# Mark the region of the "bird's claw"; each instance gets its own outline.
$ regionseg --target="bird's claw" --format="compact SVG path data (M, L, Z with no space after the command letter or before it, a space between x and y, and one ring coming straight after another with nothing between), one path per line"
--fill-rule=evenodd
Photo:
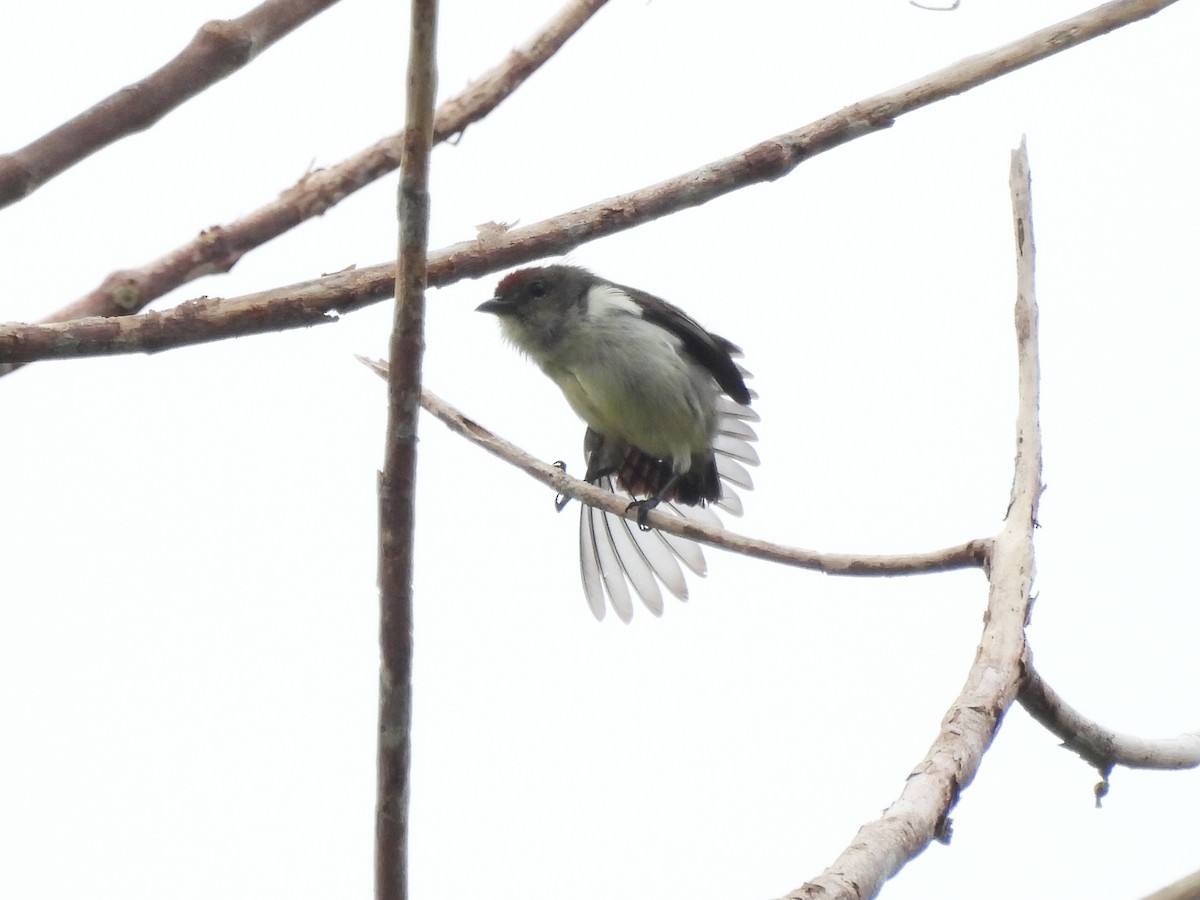
M647 519L650 511L658 506L661 501L656 497L650 497L644 499L632 501L626 508L626 512L635 509L637 510L636 520L639 527L644 533L653 530L647 523Z
M554 503L557 512L561 512L569 503L571 499L569 496L560 493L556 495ZM565 473L567 468L565 461L561 460L557 460L552 465Z

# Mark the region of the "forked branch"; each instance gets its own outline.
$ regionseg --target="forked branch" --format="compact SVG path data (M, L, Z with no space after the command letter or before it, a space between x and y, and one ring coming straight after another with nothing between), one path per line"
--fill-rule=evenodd
M1015 315L1017 338L1019 391L1014 479L1004 526L993 545L989 578L989 595L983 635L963 689L944 717L939 736L909 777L899 797L880 818L863 826L851 843L823 874L787 895L790 900L859 900L877 895L884 882L935 840L948 841L950 833L949 815L963 789L972 781L1005 712L1016 698L1021 675L1025 625L1034 571L1033 532L1041 489L1041 441L1038 417L1039 375L1036 304L1033 281L1034 253L1028 161L1024 143L1013 154L1010 176L1017 255L1018 282Z

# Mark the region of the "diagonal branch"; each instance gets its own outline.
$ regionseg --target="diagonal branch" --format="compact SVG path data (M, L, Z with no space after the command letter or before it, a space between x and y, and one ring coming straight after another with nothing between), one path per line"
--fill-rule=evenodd
M335 165L308 174L275 199L251 213L224 226L215 226L161 257L138 267L114 272L90 293L45 318L43 322L57 322L92 316L119 316L134 313L169 291L205 275L228 271L248 252L323 212L399 166L404 132L387 137ZM537 33L468 87L439 106L434 121L434 141L440 142L460 133L492 111L558 50L607 0L572 0Z
M857 576L897 576L986 567L991 545L989 539L978 539L953 547L931 552L896 555L864 555L827 553L786 546L741 535L652 509L647 522L658 530L750 557L832 575ZM425 388L421 396L421 405L456 433L564 495L636 522L637 513L628 509L628 500L567 475L561 468L543 462L485 428ZM388 378L388 363L359 356L362 362L382 377Z
M1042 678L1033 666L1031 654L1027 651L1024 663L1024 674L1020 688L1019 702L1031 716L1063 741L1063 746L1076 753L1099 771L1105 782L1097 787L1098 799L1102 796L1108 777L1115 766L1152 769L1182 769L1200 767L1200 731L1182 734L1172 738L1149 739L1112 731L1085 717L1065 702Z
M70 167L113 142L154 125L169 112L252 61L261 52L331 5L337 0L267 0L238 19L210 21L201 27L188 45L174 59L139 82L125 87L16 152L0 156L0 208L15 203Z
M431 156L436 82L436 44L437 0L412 0L406 98L406 123L398 198L399 240L396 282L398 286L389 353L397 361L388 378L388 410L384 466L379 485L380 666L375 847L375 900L406 900L408 894L409 809L412 719L413 590L417 432L424 337L426 266L429 220L429 164Z
M1194 900L1200 896L1200 870L1197 870L1143 898L1143 900Z
M582 244L706 202L749 185L782 177L808 158L866 134L890 126L898 116L962 92L1163 9L1176 0L1117 0L843 109L796 130L762 142L735 155L652 186L586 206L534 224L499 233L491 232L431 255L429 262L429 286L441 286L570 250ZM334 321L331 312L343 312L392 296L394 267L391 262L229 300L212 299L189 301L172 311L108 323L91 319L60 324L0 326L0 362L25 362L39 359L156 351L178 346Z
M1005 712L1017 696L1024 645L1024 631L1034 570L1033 532L1041 489L1041 444L1038 410L1039 369L1037 335L1037 310L1033 286L1034 253L1028 161L1024 143L1013 153L1010 183L1012 192L1018 268L1018 292L1015 313L1018 348L1019 396L1014 480L1003 530L995 540L991 558L989 599L981 643L963 689L943 719L940 734L906 782L900 796L880 818L863 826L849 847L819 877L788 894L789 900L874 897L886 881L934 840L949 841L949 812L974 776Z

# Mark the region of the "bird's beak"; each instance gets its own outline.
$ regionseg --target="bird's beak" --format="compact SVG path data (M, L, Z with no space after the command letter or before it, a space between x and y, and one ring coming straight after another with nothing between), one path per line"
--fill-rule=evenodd
M494 297L477 306L476 311L500 315L509 311L512 305L498 297Z

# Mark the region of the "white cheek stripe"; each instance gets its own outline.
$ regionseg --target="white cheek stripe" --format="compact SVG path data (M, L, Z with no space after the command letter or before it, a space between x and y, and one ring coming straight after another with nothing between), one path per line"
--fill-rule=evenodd
M629 314L640 318L642 314L642 307L623 291L613 285L596 285L589 289L587 296L587 316L597 318L618 314Z

